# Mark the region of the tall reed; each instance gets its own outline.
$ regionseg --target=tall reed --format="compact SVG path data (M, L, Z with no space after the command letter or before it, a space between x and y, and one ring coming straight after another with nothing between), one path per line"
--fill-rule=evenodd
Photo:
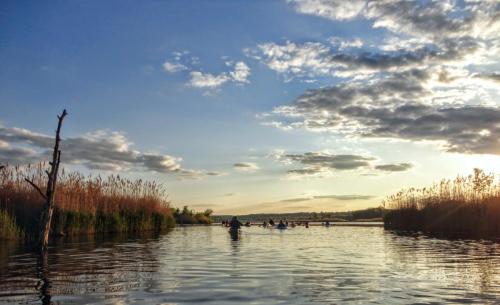
M500 236L500 182L496 180L494 174L488 174L480 169L474 169L474 173L465 177L459 176L452 180L445 179L429 187L405 189L389 197L384 201L383 206L389 209L384 218L385 227L390 229L419 230L432 233Z
M160 229L173 226L174 222L164 185L153 182L141 180L132 180L115 175L104 178L100 176L85 176L79 173L62 171L58 179L57 190L55 196L56 208L52 228L52 232L63 234L109 232L123 232ZM15 218L17 226L31 236L35 236L38 232L40 214L43 203L41 196L29 185L23 179L29 178L40 186L46 185L45 164L41 163L35 165L19 166L8 166L0 172L0 210Z

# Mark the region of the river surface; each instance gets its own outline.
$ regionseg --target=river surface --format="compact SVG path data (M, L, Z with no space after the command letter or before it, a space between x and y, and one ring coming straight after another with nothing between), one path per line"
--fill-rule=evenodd
M437 239L423 236L405 236L386 231L380 227L299 227L282 231L256 227L244 228L238 240L232 240L226 229L218 226L203 227L182 227L158 236L127 238L117 236L112 238L87 237L79 240L60 241L51 247L49 256L46 261L12 243L0 243L0 303L107 304L447 304L500 304L500 244L488 241L454 240Z

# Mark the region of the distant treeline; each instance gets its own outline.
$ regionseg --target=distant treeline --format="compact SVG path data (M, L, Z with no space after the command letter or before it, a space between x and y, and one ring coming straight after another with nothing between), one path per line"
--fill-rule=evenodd
M66 173L62 171L58 178L55 199L56 206L53 218L51 231L53 235L68 235L96 233L158 231L174 227L177 219L180 223L201 224L209 224L211 211L207 210L203 213L195 213L186 207L181 211L171 208L167 200L166 189L164 185L142 180L131 180L118 176L111 176L104 178L97 176L84 176L78 173ZM44 172L45 164L41 163L34 166L8 166L0 170L0 239L11 239L20 238L33 239L37 238L40 230L39 220L43 204L43 200L36 190L24 180L28 178L41 186L45 185L47 177Z
M475 169L473 174L466 177L458 177L453 180L443 180L439 183L431 186L419 189L413 188L403 190L387 198L384 204L389 209L384 218L384 224L387 229L421 231L434 234L452 236L483 237L487 236L500 237L500 183L495 181L494 174L487 174L479 169Z
M212 220L211 219L212 210L208 209L203 212L199 212L197 213L189 209L188 206L184 206L182 210L180 210L177 208L173 210L173 213L176 223L180 225L189 224L211 224Z
M260 222L267 221L270 219L278 220L283 219L290 221L381 221L385 212L383 208L379 207L375 208L370 208L361 210L342 212L307 212L285 213L265 213L257 214L239 215L238 217L241 221ZM233 215L215 215L211 217L214 222L221 222L230 219Z

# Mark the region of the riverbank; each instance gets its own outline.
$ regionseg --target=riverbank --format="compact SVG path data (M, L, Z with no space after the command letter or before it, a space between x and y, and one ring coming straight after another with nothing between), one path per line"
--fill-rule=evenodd
M385 200L385 204L389 209L384 217L384 226L388 229L414 231L420 231L436 235L476 237L500 237L500 183L495 181L494 174L487 174L477 168L473 174L466 177L458 177L453 180L443 180L439 183L426 188L418 189L412 188L401 191Z
M140 180L131 180L118 176L111 176L104 178L100 176L84 176L78 173L67 173L63 171L58 178L57 189L55 196L56 207L54 211L51 230L52 236L61 236L83 234L112 233L123 233L166 230L175 226L176 220L182 223L203 224L210 224L210 210L200 213L195 213L186 207L181 211L171 208L168 200L165 186L154 182ZM46 185L46 177L43 170L46 166L42 163L34 166L18 167L6 166L0 173L0 239L23 239L32 240L38 237L40 224L39 220L44 202L40 195L24 179L28 177L40 186Z
M238 215L238 219L243 222L249 222L258 224L271 219L278 220L282 219L287 221L302 222L306 221L313 222L342 222L365 221L371 222L376 221L382 221L383 217L385 213L385 209L380 207L370 208L359 210L339 212L305 212L283 213L262 213L254 214ZM212 218L214 222L220 223L223 221L230 220L233 215L214 215Z

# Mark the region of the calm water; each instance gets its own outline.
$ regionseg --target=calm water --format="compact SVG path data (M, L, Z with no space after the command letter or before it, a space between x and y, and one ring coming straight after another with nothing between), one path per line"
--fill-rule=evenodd
M225 229L220 227L186 227L157 237L126 239L85 240L61 242L53 247L46 263L41 262L37 257L11 244L0 244L0 303L38 303L51 301L56 304L106 303L111 304L136 303L145 304L351 304L423 304L462 303L495 304L500 296L500 244L484 241L454 241L420 237L400 236L377 227L318 227L289 229L283 232L255 227L244 229L240 239L233 242Z

